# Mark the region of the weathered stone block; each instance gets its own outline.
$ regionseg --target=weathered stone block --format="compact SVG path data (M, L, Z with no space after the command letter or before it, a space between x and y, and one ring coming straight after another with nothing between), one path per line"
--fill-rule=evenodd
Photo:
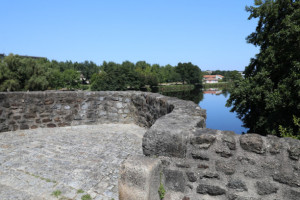
M230 161L217 161L216 160L215 165L216 170L222 172L227 175L231 175L235 173L236 169L235 170L236 166L235 163Z
M300 191L299 190L297 191L290 189L292 190L287 190L284 192L284 196L285 200L299 200L300 195Z
M221 146L216 149L216 153L221 155L221 157L223 157L228 158L232 156L232 154L230 150L229 150L227 146Z
M48 128L52 128L56 127L56 125L52 123L48 124L47 125Z
M54 103L54 100L52 99L46 99L44 102L45 105L50 105Z
M124 108L124 106L122 102L117 102L116 104L116 108L119 109Z
M4 132L9 131L9 126L5 124L1 123L0 126L0 132Z
M209 166L205 164L198 164L197 168L198 167L200 169L205 169L209 168Z
M67 122L62 122L64 123L59 123L58 126L61 127L70 126L71 124Z
M183 172L174 170L164 170L163 173L165 177L165 183L166 189L174 191L183 192L185 191L185 187L186 183Z
M236 148L236 143L235 138L236 134L234 132L230 131L222 131L222 142L231 150L235 150Z
M250 197L253 195L247 196L243 196L235 194L228 194L227 199L230 200L264 200L260 198L258 198Z
M246 185L243 181L239 180L230 180L227 185L228 188L233 189L240 192L247 191L248 191L248 189Z
M223 195L226 194L226 191L222 188L218 186L210 185L203 184L199 184L197 188L197 193L202 194L207 194L213 196Z
M45 118L50 116L50 113L43 113L38 116L41 118Z
M52 119L48 118L44 119L42 119L42 122L45 123L52 122Z
M20 130L30 129L28 128L30 127L26 124L20 124Z
M207 134L205 134L198 136L193 136L195 137L191 138L191 144L200 149L207 149L215 142L216 138L215 136Z
M55 110L60 110L62 106L61 104L56 104L51 108Z
M280 183L285 184L292 187L300 187L300 179L298 175L294 174L291 173L293 172L288 173L284 172L278 172L273 175L274 182L275 181L276 181Z
M64 107L65 110L70 110L72 108L68 105L67 105L65 106Z
M204 160L205 161L209 161L209 159L208 155L198 151L193 151L191 154L192 158L195 159Z
M300 154L300 141L298 140L292 139L288 139L289 147L288 149L289 157L294 160L299 160Z
M73 119L74 118L72 114L68 114L70 115L66 115L64 119L68 122L71 122Z
M35 129L39 127L37 125L33 125L29 128L31 129Z
M190 164L186 163L176 163L176 167L183 168L190 168L191 167Z
M197 181L197 177L195 176L194 172L186 172L186 174L188 178L189 181L192 182L196 182Z
M240 138L240 144L243 149L247 151L252 152L259 154L261 154L265 152L265 146L262 137L256 134L247 134L245 135L241 135Z
M21 116L17 115L18 116L13 116L14 121L15 120L17 120L21 119Z
M219 174L211 172L205 172L201 174L200 177L201 179L205 178L212 179L219 179L220 178Z
M13 125L17 123L14 121L9 121L9 125ZM0 119L0 121L1 121L1 120Z
M60 120L61 122L60 117L55 117L54 120L56 122L60 122Z
M274 193L276 193L279 188L273 184L268 182L262 181L257 181L256 184L257 193L260 195L268 195Z
M280 153L280 152L282 149L282 145L280 141L280 138L279 138L275 136L269 136L267 137L268 141L268 146L267 150L272 154L276 154Z
M159 200L158 188L160 184L160 167L161 163L160 160L142 156L133 156L126 159L122 164L120 168L120 172L118 188L119 188L119 200Z
M26 113L28 114L24 114L24 118L27 119L37 118L36 117L36 113Z

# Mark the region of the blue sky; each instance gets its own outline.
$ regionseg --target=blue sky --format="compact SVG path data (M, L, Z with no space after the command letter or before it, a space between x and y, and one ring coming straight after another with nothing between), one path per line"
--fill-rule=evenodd
M247 44L245 38L256 29L256 20L248 20L249 13L245 11L245 5L253 5L254 0L216 0L212 1L202 0L47 0L1 0L0 25L0 53L11 53L23 55L41 56L60 61L68 60L81 62L89 59L101 65L103 61L112 61L120 63L126 60L134 62L144 59L147 63L164 65L168 64L175 65L179 62L191 62L197 65L203 70L211 69L232 70L243 70L250 60L259 50L251 44Z

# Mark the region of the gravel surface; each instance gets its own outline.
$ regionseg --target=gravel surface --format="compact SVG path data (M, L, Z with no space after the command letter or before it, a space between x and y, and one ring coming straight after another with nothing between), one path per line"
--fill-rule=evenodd
M0 133L0 199L3 200L56 199L81 199L82 196L88 194L92 199L101 200L107 200L118 199L118 190L117 186L118 178L118 170L121 163L128 155L142 154L142 137L147 130L134 124L102 124L100 125L87 125L59 128L30 130Z

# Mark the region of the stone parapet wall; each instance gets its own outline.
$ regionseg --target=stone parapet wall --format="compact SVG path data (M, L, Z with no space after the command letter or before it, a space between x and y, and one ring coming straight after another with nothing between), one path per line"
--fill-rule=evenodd
M151 179L156 180L160 179L160 182L148 189L146 193L151 192L154 199L159 200L158 189L161 183L166 191L164 200L213 200L211 199L226 200L298 200L300 196L300 141L289 138L280 138L273 136L265 137L255 134L238 135L230 131L223 131L204 128L197 128L186 134L187 135L187 150L184 157L170 156L130 157L120 168L124 170L120 173L120 196L122 193L122 189L124 172L130 171L130 166L135 163L134 169L137 174L126 174L127 182L132 185L143 190L140 185L135 185L135 180L142 177L145 183L150 180L139 175L140 168L147 169L148 174L157 175ZM134 198L120 198L121 200L128 199L151 199L146 197L142 198ZM155 169L147 162L147 160L155 163ZM140 166L137 160L144 160ZM171 139L168 143L172 143Z
M40 128L47 128L69 126L87 124L116 123L135 123L141 126L150 128L159 118L173 111L174 105L186 104L186 102L175 98L168 97L158 94L152 93L131 91L119 92L108 91L94 92L86 92L78 91L62 92L50 91L48 92L0 92L0 132ZM193 104L194 108L198 106L189 101L189 104ZM205 116L205 110L201 113Z
M136 109L132 106L130 93L123 92L15 92L11 93L0 93L0 132L7 131L11 131L27 129L59 127L86 124L111 123L133 123L134 121L133 110Z

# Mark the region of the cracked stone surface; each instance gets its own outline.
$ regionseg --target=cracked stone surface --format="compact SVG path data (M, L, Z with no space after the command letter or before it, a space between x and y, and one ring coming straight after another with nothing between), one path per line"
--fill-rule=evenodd
M142 155L142 137L147 130L134 124L103 124L99 125L86 125L60 128L42 129L8 132L0 133L0 200L26 200L30 199L35 200L48 199L72 199L79 200L84 195L89 194L94 200L107 200L118 199L118 174L120 163L130 155ZM57 197L52 194L56 191L60 191L62 193ZM82 189L83 193L77 191Z

